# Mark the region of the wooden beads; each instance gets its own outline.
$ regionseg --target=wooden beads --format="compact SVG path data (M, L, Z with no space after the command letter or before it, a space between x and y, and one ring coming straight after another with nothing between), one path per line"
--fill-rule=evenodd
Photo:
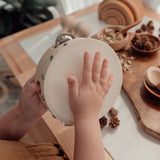
M76 21L75 17L68 15L66 15L62 17L61 21L61 25L63 29L64 32L70 32L74 29L76 25Z
M82 21L78 23L77 24L75 28L75 36L78 37L88 37L90 35L91 29L88 23L87 23L83 21Z
M76 22L76 18L72 16L68 15L66 15L62 17L61 20L61 25L63 29L63 32L72 32L74 31L76 37L87 37L89 36L91 32L91 28L89 24L83 21L81 21L77 23Z

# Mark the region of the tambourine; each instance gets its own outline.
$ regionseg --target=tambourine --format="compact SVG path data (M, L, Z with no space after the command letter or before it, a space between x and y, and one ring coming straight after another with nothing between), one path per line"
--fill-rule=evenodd
M70 109L68 95L68 90L67 77L70 75L76 76L80 84L83 64L83 56L85 51L88 51L90 54L92 62L96 51L101 52L102 59L106 58L109 62L108 67L108 74L111 73L115 76L111 87L108 93L104 99L103 105L99 114L99 118L105 115L113 105L120 92L122 84L122 71L121 64L117 55L111 47L105 43L101 41L95 39L89 38L76 38L72 35L68 34L63 34L57 37L55 45L49 48L46 52L41 58L36 71L35 78L36 82L40 82L41 90L41 98L43 102L53 115L54 117L58 119L66 125L74 125L74 119L72 113Z

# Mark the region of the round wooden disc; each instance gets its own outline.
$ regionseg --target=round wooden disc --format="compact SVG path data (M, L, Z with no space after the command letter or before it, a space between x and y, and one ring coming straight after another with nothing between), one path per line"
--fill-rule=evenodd
M108 72L113 74L114 76L113 84L104 100L103 106L99 114L99 118L106 114L113 105L115 101L119 94L121 88L122 82L122 71L120 62L118 57L112 48L106 44L98 40L90 39L79 38L77 39L71 40L60 46L54 50L53 55L54 58L50 62L47 69L45 73L43 73L44 77L42 88L42 94L44 94L45 103L54 116L58 119L63 122L67 125L73 125L74 121L72 113L70 109L68 97L68 89L67 78L70 74L78 78L79 83L81 82L81 78L84 52L87 51L89 52L92 60L92 62L96 51L100 51L102 59L107 58L109 62L108 67Z

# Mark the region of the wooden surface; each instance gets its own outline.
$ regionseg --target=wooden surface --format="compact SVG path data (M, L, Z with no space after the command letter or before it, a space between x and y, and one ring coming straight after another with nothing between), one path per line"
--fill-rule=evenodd
M25 74L29 71L37 69L34 63L29 56L25 53L24 49L20 46L19 42L13 37L8 37L6 38L1 40L0 43L1 41L3 45L0 47L0 51L1 55L5 61L8 65L12 72L18 80L22 87L28 78L28 77L23 77L22 80L19 80L19 76L21 76L21 74ZM5 41L7 41L6 45L5 42ZM30 77L31 75L28 76ZM23 80L24 78L24 82ZM33 73L32 74L33 76Z
M134 53L130 47L126 53L126 54L130 56L136 56L136 60L133 61L133 63L130 68L133 73L132 74L129 72L125 72L123 78L123 89L125 90L133 104L136 113L140 126L150 134L159 139L160 139L160 99L157 99L149 93L146 89L143 84L145 72L149 67L153 65L158 66L160 65L160 51L156 54L152 56L147 57L143 56L139 56Z
M19 44L20 41L41 33L46 31L59 25L60 19L56 19L49 21L31 28L25 30L12 35L0 40L0 53L10 68L21 85L22 87L27 80L27 79L31 77L35 71L36 67L36 66L31 59L25 52ZM71 160L73 157L73 148L74 144L73 140L74 136L73 128L67 127L63 127L63 125L58 121L51 116L49 112L47 112L40 121L38 125L40 126L36 126L30 133L31 136L35 136L36 142L42 142L47 141L53 142L55 137L58 142L63 148L65 152ZM97 4L90 7L77 12L72 15L76 16L78 18L96 11L98 6ZM146 15L158 21L160 20L160 14L159 14L152 10L146 7L145 8L145 15ZM47 134L47 136L49 136L47 140L46 141L43 134ZM108 153L106 159L110 160L111 158ZM45 129L45 133L41 131ZM33 139L35 137L33 137L29 139ZM24 137L24 139L27 138L28 137Z
M117 54L124 54L128 56L132 56L136 57L136 58L131 65L129 69L129 70L133 72L132 74L128 71L127 71L123 73L123 88L129 97L133 104L135 112L137 116L138 121L142 129L146 131L150 134L159 139L160 139L160 99L158 99L152 95L148 92L144 85L144 76L147 69L151 66L160 66L160 49L155 55L149 56L141 56L134 53L129 42L126 46L124 51L117 52ZM133 38L133 34L130 33L130 40ZM93 36L91 37L97 39L98 39L97 35Z

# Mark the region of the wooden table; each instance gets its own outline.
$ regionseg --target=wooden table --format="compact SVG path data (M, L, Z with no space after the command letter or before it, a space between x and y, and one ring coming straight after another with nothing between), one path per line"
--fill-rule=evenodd
M28 29L22 31L7 37L0 40L0 53L3 58L17 79L21 86L23 86L28 79L29 78L35 73L36 66L35 64L20 45L21 41L31 37L49 30L56 27L60 24L60 18L56 19L54 19L44 23ZM70 159L73 159L74 137L74 128L72 127L65 127L57 120L53 118L51 114L48 111L42 118L39 122L23 139L24 141L41 142L52 142L57 141L63 148L63 149L67 155ZM79 18L94 12L97 10L98 4L92 6L74 13L72 14L77 18ZM154 19L158 21L160 21L160 14L157 13L153 10L149 8L145 7L145 15ZM112 159L110 155L106 153L106 158L108 158L108 160Z

